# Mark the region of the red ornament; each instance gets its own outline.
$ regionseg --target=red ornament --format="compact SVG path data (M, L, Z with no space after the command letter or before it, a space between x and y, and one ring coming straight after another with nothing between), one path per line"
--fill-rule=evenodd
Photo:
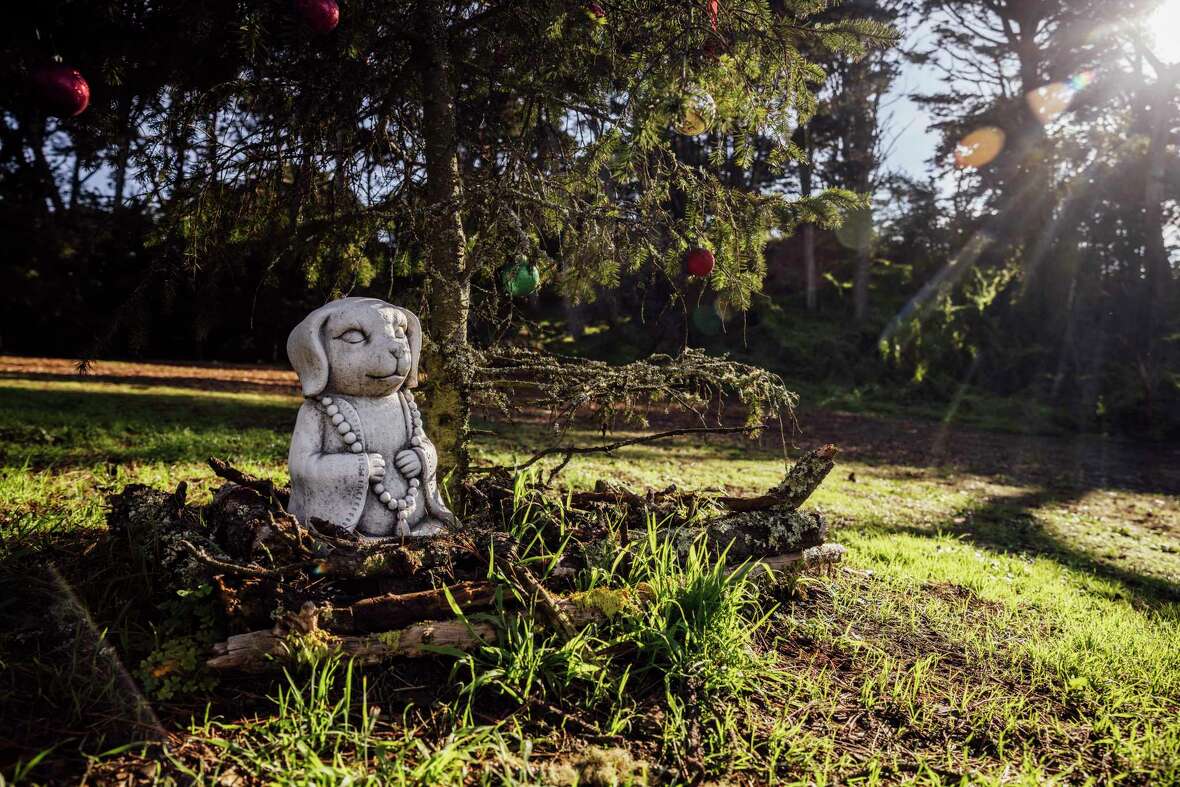
M606 15L606 11L599 3L591 3L587 4L586 9L587 15L592 19L596 21L605 19Z
M295 7L297 12L307 26L316 34L324 34L330 32L336 28L339 22L340 12L339 6L336 0L295 0Z
M61 64L56 64L37 69L33 74L33 81L40 99L52 114L62 117L71 117L80 114L87 108L90 98L90 87L77 69Z
M707 9L710 20L710 23L713 31L716 32L718 28L718 20L720 7L719 0L707 0Z
M689 275L696 277L706 277L712 272L715 262L714 254L708 249L698 247L690 250L686 255L685 260L686 268Z

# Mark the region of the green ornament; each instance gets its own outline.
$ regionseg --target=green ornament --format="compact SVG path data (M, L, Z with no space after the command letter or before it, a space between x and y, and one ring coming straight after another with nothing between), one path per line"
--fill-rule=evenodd
M513 297L519 297L531 294L538 289L540 281L540 273L538 267L525 259L521 259L503 269L501 273L501 280L507 292Z
M715 305L698 305L691 314L691 321L695 329L701 334L707 336L715 336L723 331L723 320Z

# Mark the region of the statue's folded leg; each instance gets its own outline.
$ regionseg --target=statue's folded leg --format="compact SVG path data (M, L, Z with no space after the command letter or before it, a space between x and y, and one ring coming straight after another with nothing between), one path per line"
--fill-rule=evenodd
M423 520L410 531L410 535L415 536L436 536L446 531L446 524L436 519L428 518Z

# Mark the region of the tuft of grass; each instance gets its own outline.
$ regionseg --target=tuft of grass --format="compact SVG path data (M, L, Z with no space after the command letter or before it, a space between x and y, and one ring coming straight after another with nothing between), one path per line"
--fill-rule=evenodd
M673 534L662 532L655 521L649 518L645 536L637 541L631 557L626 585L640 589L645 601L637 605L638 613L620 616L621 638L634 644L641 663L636 676L657 675L668 689L678 688L707 697L734 695L749 691L763 681L769 665L755 650L754 638L764 627L768 616L761 611L758 591L748 577L745 568L730 572L725 554L710 557L699 540L690 544L686 554L681 557Z
M393 726L382 724L381 709L369 703L365 678L357 686L357 672L351 664L334 657L311 665L302 679L284 671L285 685L280 685L269 716L241 723L207 721L191 726L191 737L181 749L166 755L178 772L202 783L224 783L243 778L275 785L465 785L476 772L485 780L511 784L528 777L528 762L517 754L522 748L495 726L477 726L453 728L438 745L428 745L421 726L406 717ZM191 757L206 746L220 752L215 765L205 756Z

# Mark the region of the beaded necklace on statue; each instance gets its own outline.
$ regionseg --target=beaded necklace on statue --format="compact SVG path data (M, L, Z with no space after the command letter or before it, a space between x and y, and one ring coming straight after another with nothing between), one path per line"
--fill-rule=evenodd
M420 478L411 477L407 479L407 493L402 497L394 497L379 479L370 479L372 491L390 511L396 511L399 526L407 526L410 513L415 509L420 486ZM324 396L318 400L337 431L353 453L361 453L365 450L361 439L330 396ZM423 444L424 435L420 413L411 392L407 390L403 392L411 417L410 446L419 447ZM386 472L399 472L393 467L387 464Z

